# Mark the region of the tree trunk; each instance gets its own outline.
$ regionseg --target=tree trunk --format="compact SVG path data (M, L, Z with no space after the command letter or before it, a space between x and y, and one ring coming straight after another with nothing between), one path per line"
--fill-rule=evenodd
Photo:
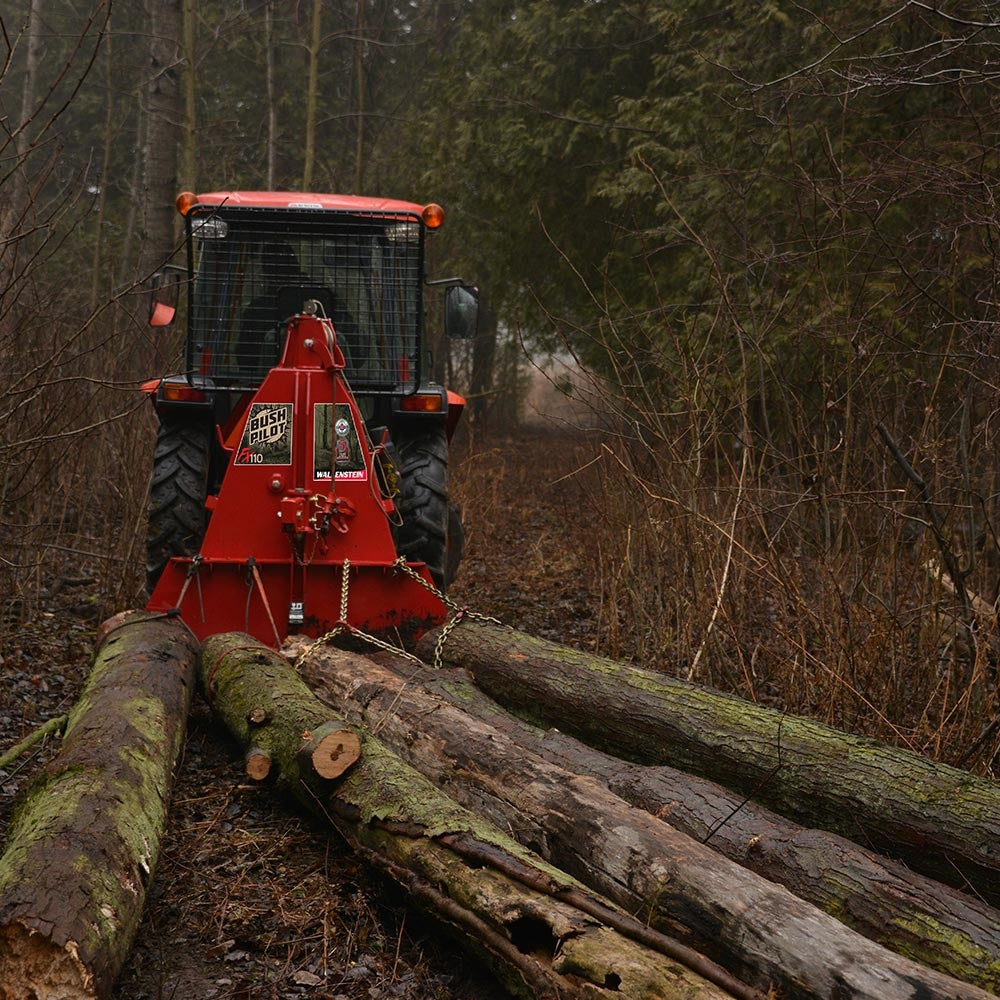
M277 118L275 77L276 73L275 42L273 11L274 0L265 0L264 6L265 28L265 58L267 118L266 165L266 190L275 190L275 171L277 140Z
M475 815L459 807L391 753L373 736L361 731L361 759L347 775L334 783L301 773L298 761L303 734L330 720L330 710L317 700L282 657L241 634L210 637L202 651L201 676L208 700L239 742L260 744L262 735L248 719L255 708L262 708L270 720L265 727L278 782L308 808L337 828L362 857L398 881L417 901L456 931L475 952L488 959L509 988L521 995L570 998L597 997L612 987L621 998L723 998L725 994L678 963L628 938L566 901L582 895L572 880L535 857Z
M828 832L805 828L712 782L667 767L632 764L593 749L556 729L542 730L511 715L477 689L465 671L448 669L414 672L412 662L383 652L369 658L497 729L522 748L570 772L594 778L625 801L664 820L682 832L768 880L780 884L868 938L908 958L995 993L1000 993L1000 912L972 896L946 886Z
M473 339L470 406L470 412L480 433L486 428L492 407L491 403L495 377L495 365L498 331L498 318L495 312L489 308L489 298L484 294L480 299L479 319L477 333ZM505 386L505 391L516 395L516 386Z
M797 821L829 830L902 857L909 865L946 883L970 886L992 905L1000 902L1000 785L910 752L832 729L815 721L787 715L660 674L568 649L512 630L466 619L448 634L443 656L446 663L467 668L484 691L520 715L573 733L595 747L641 763L672 766L714 780ZM431 657L439 629L421 639L420 654Z
M322 39L321 28L322 0L313 0L310 40L308 51L308 70L306 96L306 114L302 190L309 193L312 189L315 158L316 136L316 124L318 100L318 67Z
M514 831L516 837L561 868L661 931L683 927L689 944L706 951L734 974L763 989L775 985L783 997L875 1000L986 997L986 992L922 967L864 939L834 919L679 832L666 823L632 807L593 780L572 774L525 750L496 729L365 658L335 649L315 649L301 669L321 697L343 708L351 718L378 729L382 739L411 764L469 808Z
M195 674L197 643L181 624L139 614L130 617L104 639L80 699L70 713L62 749L27 794L16 813L0 865L0 1000L75 999L107 996L133 942L166 823L169 794L183 739Z
M365 59L365 22L364 17L366 0L357 0L356 9L355 38L355 81L356 93L355 110L356 132L354 184L354 193L362 196L365 159L365 120L366 108L365 104L366 88Z
M115 98L113 67L113 57L116 53L114 42L115 37L110 12L104 44L105 58L105 84L104 91L105 113L103 137L104 144L99 183L99 191L94 222L93 238L94 242L91 270L91 286L90 309L92 313L96 310L100 293L110 283L103 280L105 223L112 151L115 133L115 115L121 113Z
M175 243L178 148L182 116L179 79L182 54L179 41L182 37L182 22L180 0L147 0L149 43L149 69L143 161L144 168L143 213L143 233L139 262L140 276L144 278L161 267L173 254Z
M197 78L195 4L194 0L183 0L182 18L183 22L184 60L184 127L182 169L182 184L185 190L198 191L197 157L198 133L197 124Z

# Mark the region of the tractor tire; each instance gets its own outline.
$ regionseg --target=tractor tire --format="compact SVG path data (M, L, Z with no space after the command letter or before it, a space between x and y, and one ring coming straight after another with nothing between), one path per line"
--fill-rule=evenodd
M397 532L397 552L411 561L421 561L426 564L437 587L444 592L453 579L461 554L462 533L457 514L449 504L448 481L448 445L444 425L408 428L394 437L400 480L400 492L396 502L403 521ZM449 534L457 545L449 547ZM457 530L451 525L458 523Z
M171 557L178 556L192 556L200 550L207 524L206 498L211 451L211 435L209 425L168 419L161 422L154 454L149 493L147 545L147 590L150 595Z

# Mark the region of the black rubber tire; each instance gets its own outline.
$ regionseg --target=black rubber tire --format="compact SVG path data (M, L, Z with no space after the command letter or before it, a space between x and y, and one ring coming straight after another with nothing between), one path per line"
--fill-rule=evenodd
M397 552L411 561L426 562L437 588L446 590L457 569L457 559L452 558L448 543L450 515L448 485L448 443L443 423L424 427L408 427L395 431L394 443L398 461L397 467L400 477L400 492L396 502L403 521L397 533Z
M207 524L207 514L205 506L211 450L211 429L205 424L168 419L161 421L154 453L148 505L147 558L147 591L151 594L170 558L174 556L192 556L200 550Z

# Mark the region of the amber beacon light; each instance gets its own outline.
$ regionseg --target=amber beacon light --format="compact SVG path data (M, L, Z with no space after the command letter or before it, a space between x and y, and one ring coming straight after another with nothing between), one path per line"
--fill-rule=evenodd
M177 210L180 214L186 216L196 203L197 199L195 194L188 191L183 191L177 197L175 203Z
M425 225L430 229L437 229L444 223L444 211L442 207L435 203L430 203L423 208L422 217Z

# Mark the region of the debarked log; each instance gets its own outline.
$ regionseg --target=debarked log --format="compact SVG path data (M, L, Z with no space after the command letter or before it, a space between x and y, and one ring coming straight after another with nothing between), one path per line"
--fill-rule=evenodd
M633 764L599 751L556 729L543 730L510 714L476 687L467 673L457 668L415 670L412 661L378 651L369 658L490 725L528 751L573 773L593 777L629 804L643 809L744 867L786 888L877 943L946 974L1000 995L1000 910L827 831L805 828L713 782L668 767Z
M329 648L312 650L300 669L319 695L361 723L376 727L387 744L456 799L503 826L561 868L661 930L678 930L735 974L764 990L774 984L782 997L833 1000L923 1000L990 996L985 991L917 964L863 938L827 914L620 799L595 780L568 772L527 751L495 728L363 656Z
M79 700L70 712L62 747L17 806L0 863L0 999L5 1000L76 1000L108 996L135 937L166 822L170 788L183 742L198 656L198 643L180 623L138 613L122 621L105 636Z
M580 890L572 880L512 841L482 819L457 805L365 731L357 730L362 750L356 766L338 779L324 779L300 769L301 732L332 720L331 710L316 699L284 658L243 635L212 636L205 644L201 664L202 686L211 705L240 744L259 743L262 733L253 733L247 716L252 706L263 706L269 716L267 749L276 765L277 781L309 809L333 825L362 857L400 883L416 902L451 928L470 949L488 960L510 989L524 996L572 998L622 997L720 1000L728 994L680 963L625 936L564 898Z
M641 764L667 765L714 780L798 822L832 831L905 860L908 865L949 884L968 887L994 905L1000 904L1000 785L914 753L840 731L808 719L792 716L661 674L560 646L513 630L466 619L448 633L443 654L444 662L467 669L486 693L524 718L569 732L595 747ZM422 637L417 652L430 660L439 630Z

